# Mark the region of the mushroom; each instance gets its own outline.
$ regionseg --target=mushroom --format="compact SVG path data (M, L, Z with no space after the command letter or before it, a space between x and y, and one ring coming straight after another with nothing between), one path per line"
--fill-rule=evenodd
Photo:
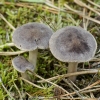
M17 28L16 29L13 34L12 39L13 42L16 47L22 50L29 51L29 62L31 62L34 66L35 68L36 66L37 59L38 49L47 49L49 46L49 40L53 32L47 25L41 23L33 22L32 23L28 23L21 26Z
M18 56L14 58L13 57L12 63L13 67L19 72L20 72L23 78L28 79L29 79L28 75L26 74L26 70L34 71L32 70L34 70L34 66L27 60L22 56Z
M55 56L54 57L63 62L68 62L69 66L68 64L68 73L72 73L77 71L77 67L79 62L86 62L93 58L93 55L94 57L96 51L97 45L96 41L92 34L80 27L74 26L68 26L66 27L65 27L61 29L60 29L53 34L50 39L49 44L51 53ZM76 78L76 76L73 76L69 77L70 80L74 82Z

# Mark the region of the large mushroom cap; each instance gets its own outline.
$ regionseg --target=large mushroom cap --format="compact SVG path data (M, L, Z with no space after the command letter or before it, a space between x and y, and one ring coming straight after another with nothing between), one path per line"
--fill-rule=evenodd
M93 58L94 55L97 47L97 44L95 39L92 34L83 29L83 28L75 26L70 26L60 29L52 35L50 41L49 40L50 49L52 53L55 57L56 58L61 61L66 62L83 62L88 61L92 58Z
M16 57L12 60L12 64L15 69L19 72L23 73L27 70L33 71L34 70L34 66L27 60L23 57L22 56L18 56Z
M52 31L49 27L44 24L39 23L35 22L31 23L28 23L21 26L17 28L16 29L13 34L12 39L13 43L14 41L15 46L22 50L30 51L33 50L38 49L36 48L44 49L48 48L49 40L53 32Z

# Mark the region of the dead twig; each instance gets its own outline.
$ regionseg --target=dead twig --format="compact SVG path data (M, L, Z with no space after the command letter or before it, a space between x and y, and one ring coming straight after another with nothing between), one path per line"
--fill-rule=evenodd
M86 20L83 16L83 27L86 31L87 29L86 24ZM86 8L83 8L83 15L86 15Z
M48 7L50 6L43 5L42 8L42 10L47 10L52 13L58 14L58 10L54 8ZM32 9L34 8L34 4L33 6L28 4L29 3L13 3L13 5L21 7L26 7ZM11 3L9 2L5 2L2 4L11 5ZM37 4L37 6L38 6L38 5Z
M84 100L98 100L98 98L92 98L84 97ZM68 100L77 100L81 100L81 98L69 98ZM66 98L67 97L61 97L61 100L67 100Z
M80 100L83 100L83 98L81 94L74 88L70 82L71 81L67 81L67 79L63 78L63 81L68 84L71 89L75 91L74 92L82 99Z
M13 96L11 94L4 85L1 78L0 79L0 83L3 88L8 95L9 95L10 99L14 100Z
M14 45L14 43L5 43L7 44L0 45L0 48L9 47L15 46Z
M99 21L88 16L82 14L82 12L80 12L71 8L71 7L65 4L64 6L68 9L72 11L80 16L81 16L85 18L94 22L98 24L100 24L100 21Z
M99 65L100 65L100 62L95 62L97 63L94 63L90 66L93 67Z
M14 30L15 30L15 26L14 28L13 25L12 26L0 12L0 16L10 27L11 28Z
M100 61L100 58L94 58L89 61ZM96 57L97 57L97 56L96 55Z
M99 72L99 70L95 69L91 69L93 70L83 71L72 73L67 74L59 75L46 79L45 80L45 81L43 80L37 81L40 83L42 83L46 81L48 80L48 81L52 81L56 79L60 79L71 76L75 76L85 74L94 74Z
M30 84L38 88L43 89L47 89L45 88L40 86L33 83L28 80L23 78L24 77L20 77L21 79Z
M0 52L0 55L4 56L8 56L17 55L27 52L28 51L18 51L14 52Z
M97 81L89 86L87 86L87 87L80 90L77 92L82 92L93 87L94 86L98 84L100 84L100 80ZM76 93L74 92L71 93L63 95L60 96L66 96L72 94L70 95L74 95ZM89 92L90 92L90 91L89 90Z
M92 11L100 16L100 13L94 9L86 5L86 4L79 0L74 0L75 3L83 7L85 7Z
M52 82L50 82L50 81L43 78L35 73L33 73L35 76L43 80L44 81L53 85L56 87L60 88L62 90L66 93L68 94L69 92L60 86ZM68 95L71 96L72 98L72 95Z
M95 3L90 0L87 0L88 2L97 7L100 8L100 5L99 5Z

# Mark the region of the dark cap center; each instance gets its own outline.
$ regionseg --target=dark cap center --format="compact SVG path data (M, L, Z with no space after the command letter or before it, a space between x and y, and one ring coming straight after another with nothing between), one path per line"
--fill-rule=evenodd
M57 41L60 41L58 42L57 43L57 48L64 48L60 50L62 51L59 52L62 52L65 56L65 53L69 53L67 52L71 53L84 54L86 52L90 51L90 47L88 45L86 37L85 39L84 37L80 32L74 29L75 30L68 30L63 33L59 35Z

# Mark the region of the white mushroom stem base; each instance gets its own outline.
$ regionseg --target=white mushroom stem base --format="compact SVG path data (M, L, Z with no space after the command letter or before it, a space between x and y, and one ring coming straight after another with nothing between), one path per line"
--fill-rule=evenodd
M35 49L37 50L29 51L29 62L33 64L35 69L36 69L37 58L38 50L39 49Z
M72 73L77 72L77 68L78 64L77 62L69 62L68 69L68 73ZM74 82L76 80L76 76L72 76L67 79L69 79Z
M30 82L30 78L26 72L25 73L21 73L21 76L25 79L29 80Z

